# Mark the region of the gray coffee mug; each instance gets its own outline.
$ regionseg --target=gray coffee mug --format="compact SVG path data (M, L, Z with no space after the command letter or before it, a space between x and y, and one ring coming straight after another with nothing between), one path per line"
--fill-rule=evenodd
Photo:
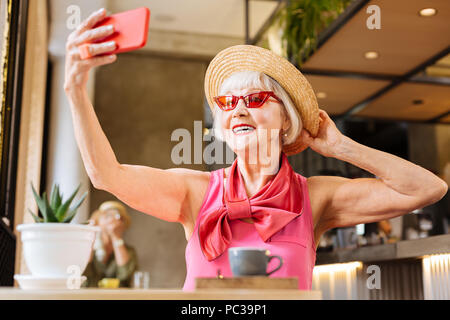
M228 255L230 266L233 276L255 276L257 275L268 276L276 271L280 269L283 264L283 260L280 256L274 255L270 256L270 252L266 249L250 247L233 247L228 249ZM267 266L270 261L275 258L278 259L280 263L274 270L267 272Z

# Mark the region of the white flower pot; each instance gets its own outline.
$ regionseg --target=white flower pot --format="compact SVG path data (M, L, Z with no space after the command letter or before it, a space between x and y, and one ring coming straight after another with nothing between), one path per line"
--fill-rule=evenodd
M50 277L56 277L69 276L78 271L82 274L88 264L96 234L101 229L98 227L86 225L62 223L33 223L31 224L22 224L17 226L17 230L21 232L21 238L23 247L23 251L26 263L33 276Z

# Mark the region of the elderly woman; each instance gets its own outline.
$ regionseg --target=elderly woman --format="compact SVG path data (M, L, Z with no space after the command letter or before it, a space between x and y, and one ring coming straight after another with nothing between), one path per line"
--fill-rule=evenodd
M299 278L299 289L311 289L316 247L322 234L328 229L390 219L435 202L443 197L448 188L444 181L427 170L393 155L364 146L343 135L324 111L320 110L310 85L297 69L286 60L265 49L252 46L235 46L220 52L209 65L205 79L205 93L215 117L216 135L224 139L237 156L231 167L211 172L202 172L185 169L162 169L119 163L98 122L85 88L89 69L114 62L117 56L106 54L114 49L114 44L102 43L89 45L92 58L80 61L78 45L110 35L112 30L92 27L106 16L103 10L93 14L68 37L67 45L65 91L70 101L76 138L88 174L95 188L110 192L133 208L161 219L182 224L187 238L186 257L187 273L184 290L193 290L195 277L215 277L219 268L223 276L231 276L227 251L229 247L246 246L266 248L272 253L283 257L285 265L274 275ZM372 173L377 179L350 179L332 176L317 176L306 178L292 170L286 155L296 154L308 147L327 157L332 157L351 163Z
M126 244L123 239L123 234L130 224L130 218L124 205L117 201L107 201L102 203L98 209L92 215L90 219L90 223L101 227L101 232L97 234L97 238L94 244L93 254L89 263L84 273L87 279L83 286L90 287L97 287L99 281L105 278L114 278L119 279L119 287L130 287L132 276L137 267L137 256L134 248Z

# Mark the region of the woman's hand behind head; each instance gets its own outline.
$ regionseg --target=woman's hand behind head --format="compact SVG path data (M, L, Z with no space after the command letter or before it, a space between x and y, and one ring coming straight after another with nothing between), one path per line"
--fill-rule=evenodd
M344 136L338 129L335 124L329 116L324 110L320 110L319 112L320 120L320 124L319 131L316 137L312 137L304 128L301 132L301 136L304 142L312 149L318 153L326 157L335 157L340 151L340 146Z

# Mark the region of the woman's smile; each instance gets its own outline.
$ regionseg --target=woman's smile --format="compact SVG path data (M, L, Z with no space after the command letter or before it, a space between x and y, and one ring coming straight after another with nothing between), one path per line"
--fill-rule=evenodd
M237 124L239 125L234 125L232 128L233 133L236 135L246 135L251 133L256 129L253 125L245 124Z

